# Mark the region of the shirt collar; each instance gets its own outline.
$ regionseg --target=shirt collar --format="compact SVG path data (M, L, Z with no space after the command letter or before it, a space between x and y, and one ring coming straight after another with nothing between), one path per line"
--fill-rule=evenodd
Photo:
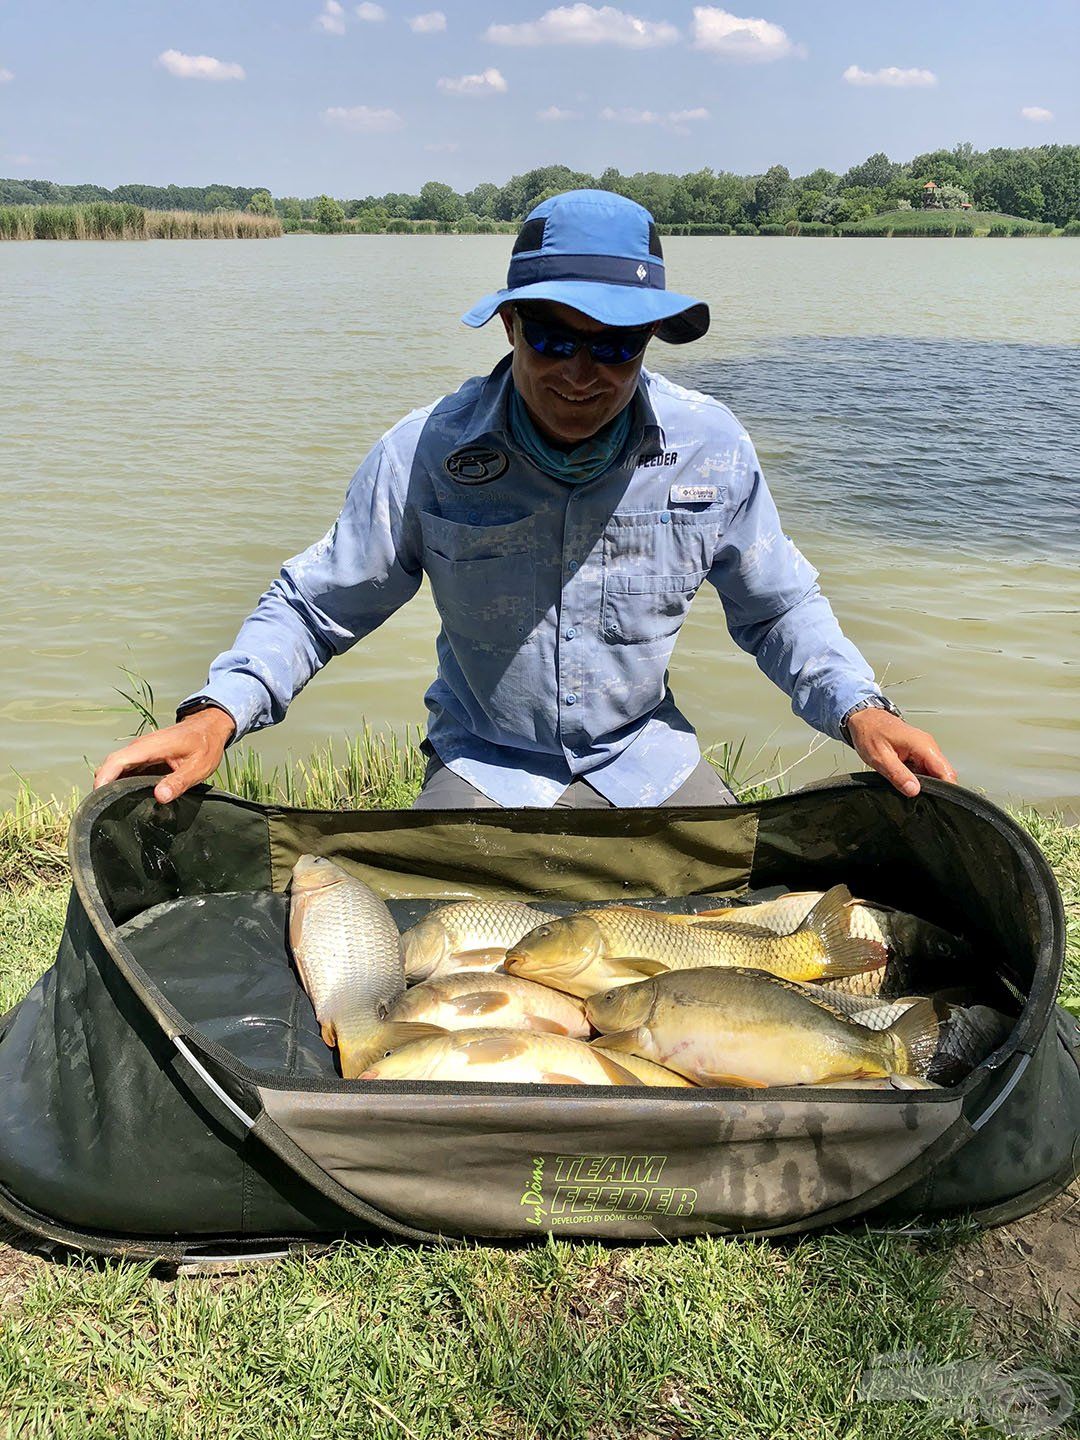
M511 443L508 409L509 397L513 384L511 372L512 354L502 358L483 382L468 422L458 440L458 446L489 443L502 447ZM649 458L662 452L664 447L664 432L658 422L649 395L648 374L643 367L631 405L635 408L631 424L631 443L628 451L638 458Z

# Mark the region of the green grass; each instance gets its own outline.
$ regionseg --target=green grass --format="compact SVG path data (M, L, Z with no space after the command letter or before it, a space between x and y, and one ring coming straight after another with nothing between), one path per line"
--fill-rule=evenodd
M973 1440L996 1433L975 1421L944 1417L920 1403L861 1403L855 1395L860 1369L875 1354L922 1346L929 1364L948 1364L972 1357L1008 1368L1039 1363L1080 1387L1078 1336L1059 1329L1011 1333L1003 1311L989 1331L957 1299L949 1268L972 1237L960 1226L941 1226L923 1241L859 1229L780 1243L717 1238L639 1247L553 1241L534 1247L471 1246L446 1251L381 1243L351 1244L229 1277L167 1277L144 1264L49 1258L0 1244L0 1440L366 1440L850 1440ZM51 962L62 931L67 894L61 839L71 801L45 805L28 794L0 823L0 1010L12 1004ZM254 796L322 806L406 803L419 782L421 760L412 743L365 733L335 757L328 747L280 772L265 773L254 754L231 756L231 787ZM1066 984L1080 985L1080 834L1032 811L1019 816L1046 853L1063 890L1070 926ZM732 779L751 778L739 746L716 756Z
M897 210L876 215L865 220L840 227L841 234L851 235L931 235L950 232L954 229L964 234L969 226L974 235L986 235L995 227L1004 227L1008 234L1052 234L1054 227L998 212L966 211Z
M0 240L66 240L105 239L134 240L161 238L253 238L279 236L284 231L278 218L237 212L206 214L182 211L150 211L130 203L96 201L86 204L0 205Z

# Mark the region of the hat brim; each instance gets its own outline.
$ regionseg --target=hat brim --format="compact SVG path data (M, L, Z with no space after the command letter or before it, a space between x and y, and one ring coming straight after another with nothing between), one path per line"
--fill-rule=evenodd
M573 307L603 325L621 328L635 328L659 322L658 337L668 343L683 344L701 338L709 328L710 316L707 304L681 294L659 289L584 281L560 280L541 282L495 292L485 297L461 317L463 323L477 329L487 323L503 304L519 300L547 300Z

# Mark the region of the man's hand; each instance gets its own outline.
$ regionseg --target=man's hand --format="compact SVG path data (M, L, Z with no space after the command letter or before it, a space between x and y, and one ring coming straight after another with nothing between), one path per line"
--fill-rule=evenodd
M870 708L852 713L847 722L847 730L856 751L866 764L884 776L899 792L908 797L918 795L920 788L917 774L930 775L952 783L956 781L957 773L944 756L931 735L909 724L900 717L883 710Z
M211 707L190 713L173 726L144 735L109 755L95 773L94 788L98 788L124 775L166 773L166 777L154 788L154 797L160 804L168 803L213 773L221 762L226 745L236 729L232 718L222 709Z

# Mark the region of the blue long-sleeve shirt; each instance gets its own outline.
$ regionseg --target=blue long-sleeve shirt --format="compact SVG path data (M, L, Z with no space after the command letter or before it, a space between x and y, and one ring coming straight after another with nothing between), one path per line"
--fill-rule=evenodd
M811 566L784 533L749 436L725 405L643 370L635 397L630 441L612 467L593 482L569 485L542 472L513 444L507 418L509 356L489 376L470 379L456 393L405 417L376 444L353 477L343 509L328 534L286 564L241 628L234 647L214 660L207 685L188 700L209 698L234 717L237 736L281 721L291 700L326 663L371 632L413 596L426 573L442 623L436 642L438 672L426 694L429 741L445 764L503 806L551 806L578 776L618 806L656 804L677 789L701 758L693 727L678 711L667 685L667 664L693 596L706 579L716 588L733 638L791 698L793 710L814 728L840 739L839 722L856 703L880 692L865 659L843 635Z

